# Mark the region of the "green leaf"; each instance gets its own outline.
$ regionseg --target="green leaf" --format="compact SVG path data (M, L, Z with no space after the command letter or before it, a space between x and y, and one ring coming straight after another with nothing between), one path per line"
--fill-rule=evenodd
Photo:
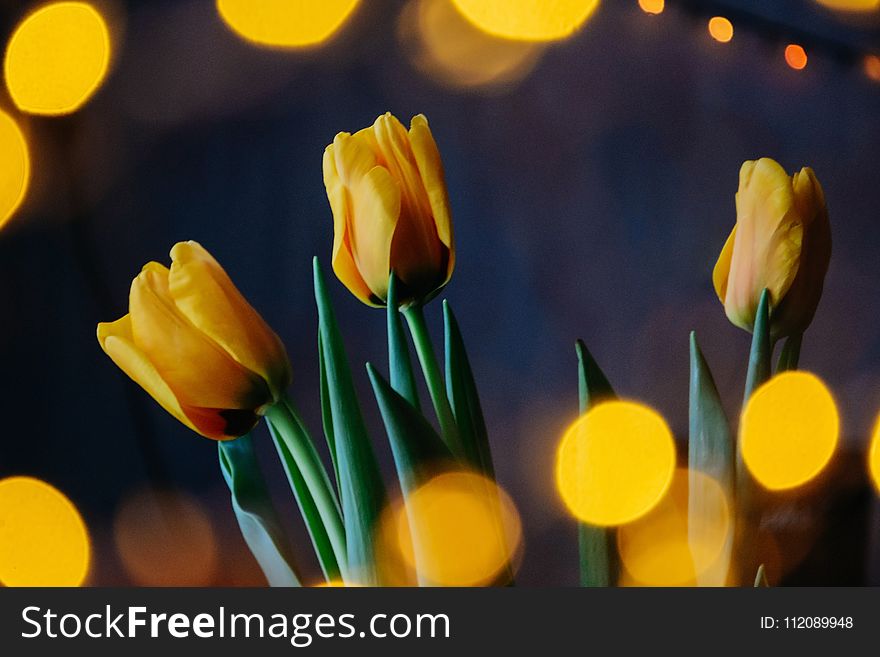
M743 461L741 449L737 448L736 459L736 501L735 551L738 568L738 584L747 583L755 569L757 556L757 534L762 515L762 511L759 498L756 494L755 485ZM743 404L743 411L754 391L769 379L771 375L772 344L770 334L770 293L765 289L761 295L756 315L749 358Z
M614 544L614 535L612 530L583 523L578 524L580 573L581 585L585 587L602 587L613 586L617 580L619 565ZM583 341L577 339L576 350L578 360L579 406L581 415L599 403L617 398L607 378L590 353Z
M430 423L412 405L390 386L371 364L367 364L367 369L386 430L394 459L402 492L407 496L434 474L454 461L454 457Z
M747 376L744 397L744 406L754 391L770 378L771 372L772 344L770 334L770 298L769 291L765 289L762 293L757 310L756 315L749 358Z
M798 333L787 338L783 346L777 366L777 373L798 369L799 360L803 336L803 333Z
M707 506L710 482L703 477L697 476L699 472L706 474L720 485L730 505L734 499L735 461L734 443L729 424L711 371L699 347L695 332L690 333L690 382L688 458L689 470L688 529L690 542L694 545L706 545L707 534L716 530L718 525L717 508ZM728 538L718 558L707 571L698 575L697 582L699 586L724 586L727 581L732 549L732 533Z
M486 426L476 385L462 336L456 319L448 302L443 300L444 326L446 391L458 429L465 458L487 476L494 478L494 468Z
M453 453L460 458L467 458L446 390L424 315L423 308L420 304L414 304L407 308L403 313L407 321L424 377L440 427L443 439Z
M766 575L766 572L764 564L760 564L757 571L754 582L754 587L757 588L770 587L769 581Z
M318 353L320 384L320 393L322 424L323 431L330 453L334 471L337 497L339 494L339 471L332 417L332 412L327 381L326 368L320 332L318 333Z
M264 574L271 587L301 587L301 579L289 548L279 519L257 461L250 434L233 440L218 442L219 459L222 473L231 493L232 504L242 535Z
M322 352L326 369L327 389L340 480L339 484L347 547L348 567L353 583L369 586L379 583L375 559L374 530L385 503L385 489L361 412L342 339L319 263L314 259L315 297L318 309Z
M387 323L390 383L392 388L396 391L416 409L421 408L411 362L409 348L397 302L397 277L392 273L390 277L387 298Z

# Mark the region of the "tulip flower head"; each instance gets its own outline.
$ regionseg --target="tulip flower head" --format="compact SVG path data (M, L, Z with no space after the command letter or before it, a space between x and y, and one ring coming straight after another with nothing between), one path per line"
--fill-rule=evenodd
M206 437L223 441L250 432L268 407L278 401L291 379L288 359L283 345L278 337L244 298L215 259L197 242L181 242L171 249L172 264L170 269L156 262L149 262L131 284L128 314L115 322L98 324L97 334L101 347L120 368L181 422Z
M753 330L759 300L764 289L769 290L771 305L771 337L775 339L803 332L812 320L819 302L831 254L831 233L823 190L813 171L805 167L790 177L775 160L763 158L743 163L740 173L739 189L736 195L737 221L719 257L713 273L714 287L731 323L749 331Z
M437 294L451 278L455 259L450 211L441 158L426 119L422 114L413 118L409 132L391 113L379 117L373 125L354 134L339 133L325 151L323 161L324 180L334 219L333 268L338 278L358 298L369 305L382 306L386 303L389 279L392 270L400 283L401 306L424 302Z

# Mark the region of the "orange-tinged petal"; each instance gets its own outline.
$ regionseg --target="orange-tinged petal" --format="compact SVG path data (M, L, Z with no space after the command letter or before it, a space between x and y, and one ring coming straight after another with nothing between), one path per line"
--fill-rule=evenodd
M735 225L726 241L717 261L713 271L713 285L719 299L723 304L726 297L726 294L736 232L736 227Z
M149 394L170 414L194 431L199 431L186 415L174 393L150 361L134 344L131 327L131 320L129 314L116 321L98 324L97 331L98 340L102 348L118 367Z
M216 260L198 243L190 241L177 243L171 250L172 265L168 279L170 294L177 309L200 331L210 338L245 368L262 376L269 386L275 401L290 382L289 362L283 344L258 313L245 299Z
M414 157L430 203L439 239L452 251L454 250L451 216L449 206L448 195L441 157L425 116L420 114L412 119L409 137Z
M401 195L399 186L388 170L380 166L376 166L368 172L358 184L350 190L354 219L349 227L353 258L362 277L374 295L383 301L387 295L387 289L391 268L391 245L401 208Z
M325 150L323 161L323 175L334 222L334 237L332 255L332 266L339 280L360 300L370 305L377 305L372 298L372 293L357 268L352 254L349 233L350 204L347 191L336 168L334 145L330 144Z
M214 341L195 327L175 305L169 289L169 270L158 263L149 263L132 283L129 302L133 342L152 364L175 394L182 407L192 407L226 409L256 409L271 401L272 396L264 379L237 362Z

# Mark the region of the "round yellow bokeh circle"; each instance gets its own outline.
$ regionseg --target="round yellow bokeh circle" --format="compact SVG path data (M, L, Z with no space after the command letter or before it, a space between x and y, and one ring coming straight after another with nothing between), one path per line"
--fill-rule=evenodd
M247 41L266 46L286 48L316 45L330 38L344 23L361 1L358 0L216 0L217 11L225 23L236 33Z
M878 419L874 429L873 435L869 449L868 461L869 473L878 492L880 492L880 419Z
M527 41L555 41L569 36L579 29L590 17L599 6L599 0L452 0L462 15L479 28L492 35L504 38Z
M601 526L612 526L631 522L648 512L662 499L672 480L676 463L676 453L672 434L663 418L652 409L637 403L625 401L611 401L599 405L582 416L568 429L559 446L556 463L556 482L563 500L571 512L583 522Z
M744 462L754 478L768 490L787 490L803 485L818 475L829 462L837 446L840 432L838 411L831 393L820 379L814 375L803 371L792 371L777 375L755 391L749 400L743 413L740 428L740 445Z
M21 204L25 196L29 182L30 174L30 160L27 143L23 134L15 120L7 114L0 110L0 229L9 220Z
M23 19L12 34L5 53L4 72L9 93L17 107L23 111L43 115L58 115L70 113L82 106L100 86L108 71L111 47L109 31L106 22L96 8L86 2L56 2L43 5Z
M88 574L90 556L90 544L86 527L79 513L70 500L54 487L40 480L29 477L17 476L0 480L0 583L7 586L80 586Z

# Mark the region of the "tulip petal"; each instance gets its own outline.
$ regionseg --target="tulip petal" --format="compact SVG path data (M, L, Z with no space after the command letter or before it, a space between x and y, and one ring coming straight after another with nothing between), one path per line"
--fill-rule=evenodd
M273 399L277 400L290 381L289 361L282 343L257 312L245 299L216 260L198 243L191 241L176 244L171 251L172 264L168 280L170 294L178 310L200 331L209 337L247 369L260 375L269 384Z
M98 324L97 331L98 340L102 348L118 367L149 394L170 414L194 431L199 431L184 412L174 393L149 360L135 345L133 340L130 315L126 315L117 321Z
M353 257L364 280L374 295L382 300L386 298L390 270L391 246L400 213L401 203L401 194L399 186L387 169L377 166L370 170L351 191L352 196L353 212L359 219L355 222L351 222L349 226Z
M720 301L724 303L726 297L728 281L733 253L736 233L736 227L735 225L726 241L717 261L713 271L713 286Z
M409 138L416 163L428 197L434 218L439 239L453 252L453 245L452 224L444 172L441 157L425 116L420 114L412 119Z
M273 400L267 385L262 378L240 364L208 336L198 330L176 306L169 290L169 270L158 263L148 263L132 283L129 302L133 343L143 352L175 394L182 407L217 409L256 409Z
M334 145L330 145L325 150L323 161L323 177L334 220L334 237L332 253L332 267L339 280L358 298L366 304L377 306L372 297L372 293L359 272L353 258L348 227L350 220L350 207L347 191L336 168Z

